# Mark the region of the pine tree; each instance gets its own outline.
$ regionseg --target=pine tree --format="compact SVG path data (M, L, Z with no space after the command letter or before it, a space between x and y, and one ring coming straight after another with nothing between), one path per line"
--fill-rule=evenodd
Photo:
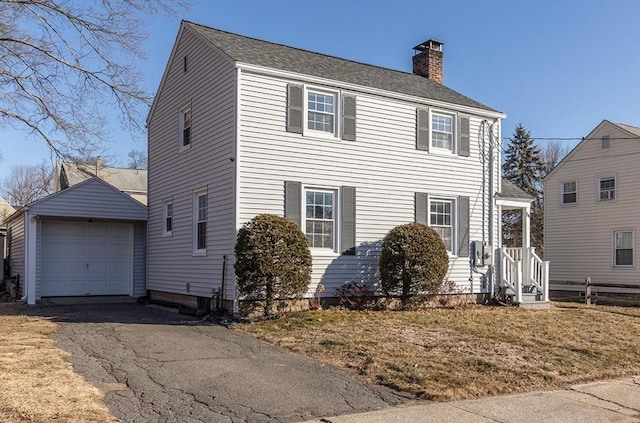
M515 185L534 198L531 211L531 245L541 252L543 245L543 212L542 205L543 198L541 186L544 168L538 148L534 143L529 131L520 123L516 127L505 154L505 160L502 166L503 176ZM508 211L503 213L503 243L508 246L522 246L522 217L520 211Z

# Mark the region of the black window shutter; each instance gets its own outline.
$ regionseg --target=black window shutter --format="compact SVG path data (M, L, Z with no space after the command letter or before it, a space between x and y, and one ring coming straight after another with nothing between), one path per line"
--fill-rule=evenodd
M287 131L302 134L303 132L303 89L302 85L288 84L287 111Z
M468 117L460 117L459 122L459 149L458 153L460 156L469 157L470 155L470 126Z
M416 149L418 150L429 151L429 109L422 109L418 108L416 114Z
M356 141L356 96L348 94L343 95L342 108L342 139L352 141Z
M419 223L424 223L422 224L428 225L428 194L424 193L416 192L415 195L415 221Z
M289 181L285 181L285 217L301 226L301 204L302 186L300 182Z
M469 202L469 197L461 196L458 199L458 248L458 257L469 257L469 233L470 225Z
M347 255L355 255L356 245L356 188L351 186L342 186L340 192L341 192L340 235L340 241L342 254Z

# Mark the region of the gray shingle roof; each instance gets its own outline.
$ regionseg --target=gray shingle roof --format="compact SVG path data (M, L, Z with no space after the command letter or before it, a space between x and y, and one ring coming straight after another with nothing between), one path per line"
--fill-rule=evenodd
M191 28L233 60L238 62L318 77L379 89L476 108L493 112L497 111L427 78L410 73L370 65L261 40L231 33L190 22L182 22Z
M527 199L532 200L534 198L508 180L503 178L501 182L501 192L497 193L496 195L502 198Z
M619 123L614 123L614 125L616 125L621 128L631 133L632 134L637 136L640 137L640 128L633 126L625 124Z
M98 174L101 179L122 191L145 193L147 192L147 170L139 170L125 168L105 167L100 166ZM62 166L64 170L69 186L72 186L89 179L95 176L96 172L94 165L63 163Z

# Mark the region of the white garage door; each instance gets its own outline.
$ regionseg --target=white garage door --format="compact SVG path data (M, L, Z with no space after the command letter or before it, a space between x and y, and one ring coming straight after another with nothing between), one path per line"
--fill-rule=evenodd
M40 277L41 296L128 295L130 291L132 270L132 225L120 223L57 221L43 221L41 226Z

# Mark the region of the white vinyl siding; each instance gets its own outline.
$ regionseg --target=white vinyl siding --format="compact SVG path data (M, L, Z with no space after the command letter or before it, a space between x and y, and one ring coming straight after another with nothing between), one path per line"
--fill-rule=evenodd
M156 96L156 102L148 123L149 139L149 241L148 290L211 297L222 285L224 255L228 257L226 271L225 298L234 298L233 273L233 250L235 239L234 175L237 162L234 145L236 110L235 106L237 70L225 57L221 56L187 26L183 26L160 88ZM208 242L205 257L193 256L193 191L206 186L209 197L216 200L209 203L207 224ZM191 147L176 154L176 113L186 104L191 104L192 118ZM173 200L173 214L172 237L163 238L163 198ZM183 72L183 59L188 55L188 72ZM270 110L265 108L261 118L268 117Z
M566 286L563 281L583 284L588 275L593 284L614 284L619 286L606 290L613 293L630 293L639 294L640 268L638 264L640 257L640 218L638 214L640 207L640 141L620 138L630 138L629 133L605 122L580 144L544 182L545 195L544 256L550 263L550 276L552 289ZM613 233L617 230L634 231L633 248L634 267L615 267L613 255ZM562 181L577 181L579 203L577 207L560 207ZM599 201L600 193L599 179L615 176L616 184L615 201ZM602 149L602 136L608 136L610 141L609 148Z
M325 285L327 295L334 295L334 289L348 281L375 281L381 240L389 230L398 225L414 221L415 192L436 192L444 198L470 196L470 240L482 239L482 202L478 195L482 190L482 163L478 160L471 161L452 155L426 155L416 151L416 104L356 92L358 114L356 122L357 142L347 142L337 139L305 137L305 142L301 143L299 134L286 132L287 85L294 81L242 72L240 133L241 169L238 189L239 226L259 213L284 214L284 181L299 181L306 187L337 187L348 185L356 188L356 251L354 256L312 250L313 264L311 294L319 281ZM447 277L470 292L468 257L452 257ZM470 116L470 133L476 138L483 117ZM473 277L473 292L478 292L481 286L478 274ZM478 143L471 142L471 155L479 158ZM493 170L494 182L499 176L497 164ZM496 240L498 223L497 215L493 225Z

